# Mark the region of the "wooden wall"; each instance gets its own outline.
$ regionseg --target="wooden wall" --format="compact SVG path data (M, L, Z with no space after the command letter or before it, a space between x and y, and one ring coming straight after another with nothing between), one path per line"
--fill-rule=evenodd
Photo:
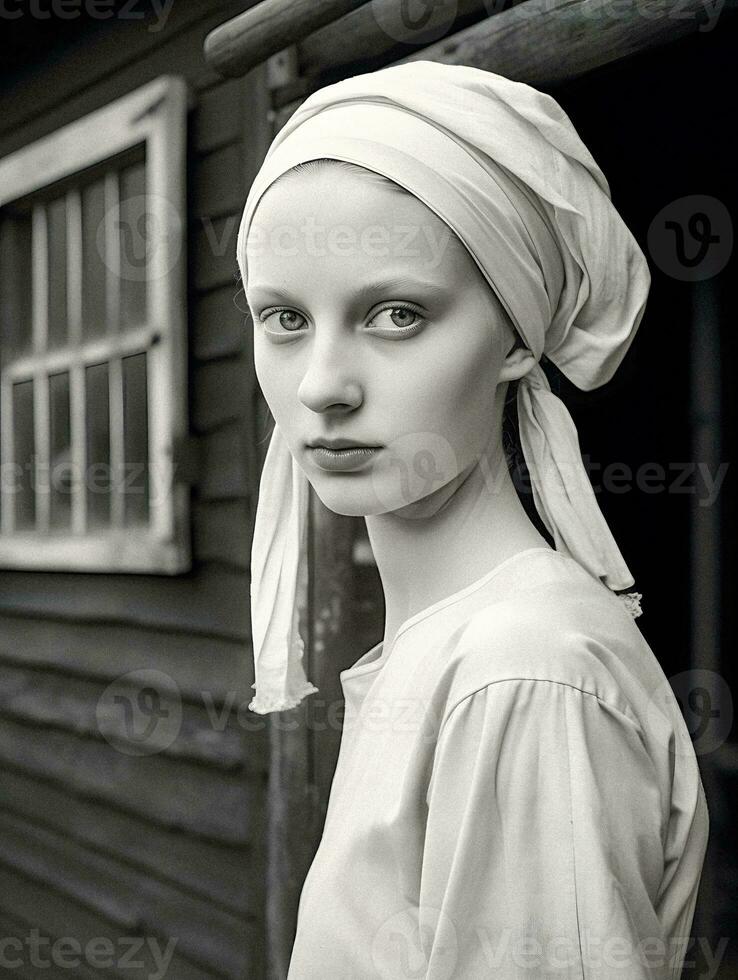
M257 397L247 332L234 301L238 288L235 246L238 221L248 187L266 148L262 71L226 83L206 67L201 49L206 32L244 8L244 2L174 3L164 28L154 33L135 20L108 20L61 62L41 58L8 85L0 99L0 156L168 72L186 76L192 97L188 126L188 260L190 444L180 462L192 482L193 570L177 577L0 570L0 936L26 938L34 928L49 938L74 937L80 943L107 936L117 945L122 937L154 937L164 949L169 938L176 940L168 978L257 978L264 975L264 831L268 753L265 725L244 709L252 693L248 561L257 478L255 402ZM157 753L138 757L113 745L122 734L116 727L107 740L100 734L109 685L129 672L143 669L163 672L171 697L161 700L162 710L183 710L177 738ZM156 970L146 946L134 958L143 964L61 970L60 975L146 977ZM32 966L27 955L12 976L50 976L50 970ZM137 698L141 679L133 674L128 692Z

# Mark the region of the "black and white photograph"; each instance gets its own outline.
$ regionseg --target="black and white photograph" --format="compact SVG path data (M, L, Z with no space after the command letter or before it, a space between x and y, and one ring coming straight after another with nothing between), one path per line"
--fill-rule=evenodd
M737 152L738 7L728 0L0 0L0 978L60 980L738 980L738 495L734 460L738 438Z

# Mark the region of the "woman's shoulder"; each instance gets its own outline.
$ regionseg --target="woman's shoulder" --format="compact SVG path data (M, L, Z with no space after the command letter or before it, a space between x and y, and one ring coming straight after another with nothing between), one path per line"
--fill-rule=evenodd
M557 553L548 556L544 553L524 569L519 567L519 577L472 614L457 635L452 655L445 665L448 704L453 704L493 684L538 682L568 685L595 696L628 715L633 715L624 690L632 680L634 666L653 656L634 620L620 599L572 560Z

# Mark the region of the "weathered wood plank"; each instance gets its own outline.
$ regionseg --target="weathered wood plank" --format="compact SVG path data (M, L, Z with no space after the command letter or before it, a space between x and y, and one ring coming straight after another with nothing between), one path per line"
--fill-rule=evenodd
M219 26L207 36L204 46L205 57L209 64L223 75L238 76L306 35L367 2L367 0L292 0L288 5L282 0L263 0L252 9Z
M28 821L43 825L77 842L123 862L145 874L151 874L236 914L255 916L261 913L262 866L263 856L261 848L248 846L223 846L180 832L171 832L108 806L71 795L68 790L19 772L0 767L0 797L4 809Z
M6 942L3 948L4 966L8 971L7 975L24 980L49 980L49 970L53 964L49 955L52 945L62 937L50 936L46 930L39 932L39 947L38 952L31 953L31 944L32 940L28 923L14 916L9 911L0 911L0 936ZM91 969L81 954L80 959L74 966L74 977L80 980L98 980L100 973Z
M192 411L192 428L199 433L203 433L220 426L226 422L246 416L252 408L252 400L255 381L253 364L245 356L236 358L224 359L197 365L194 370L194 389Z
M0 811L0 834L3 863L30 878L51 886L62 894L76 900L122 929L134 929L145 934L178 937L177 950L195 962L200 962L214 971L237 977L243 970L243 933L250 927L243 919L216 908L211 903L184 892L149 875L143 875L130 868L47 829Z
M203 691L211 691L214 703L221 705L230 695L237 703L250 698L253 679L253 659L250 643L201 637L187 633L153 632L145 628L117 624L72 622L0 614L0 655L9 664L51 668L73 676L93 678L108 682L125 673L154 667L174 677L184 699L201 703Z
M211 432L203 439L202 454L202 472L198 489L200 498L210 500L248 497L253 488L255 477L248 472L245 455L249 444L251 424L248 420L238 420ZM245 592L238 590L238 601L243 603L243 607L248 607L248 586ZM248 615L250 620L250 609L245 609ZM230 587L235 590L235 582Z
M204 153L217 149L241 138L244 85L237 80L223 81L219 79L218 84L198 93L197 102L191 116L191 132L192 146L197 153Z
M194 174L193 205L193 213L200 219L207 217L214 218L238 212L243 206L245 202L242 149L240 143L230 143L199 158Z
M242 354L246 348L249 332L253 327L242 310L246 308L240 285L235 283L194 298L192 316L193 323L192 354L196 360L205 361Z
M329 74L332 78L350 67L350 74L356 74L398 59L414 50L418 51L437 41L441 35L448 37L494 12L498 14L506 7L520 0L464 0L435 4L432 11L419 16L414 22L395 0L374 0L370 5L361 7L298 41L296 45L300 74L311 80L311 89L315 88L315 78ZM284 104L283 96L275 91L275 105ZM302 93L296 92L294 98L300 98Z
M196 553L201 560L222 560L248 571L250 567L251 535L251 518L249 501L244 500L195 503L192 514L194 539Z
M26 724L54 728L99 739L103 736L117 745L137 747L127 738L126 717L118 701L114 703L109 695L103 698L106 684L71 677L62 673L18 667L0 659L0 715ZM174 679L157 671L167 685L159 690L157 708L177 722L176 738L159 753L173 758L203 763L228 771L242 771L253 774L262 771L265 739L262 725L249 732L237 723L234 710L248 702L233 700L225 710L215 708L210 690L202 690L198 704L183 703ZM134 704L144 686L151 685L151 673L119 675L114 682L116 696L125 696Z
M146 818L169 830L178 829L222 843L240 845L254 843L254 829L259 826L259 808L262 804L261 780L224 772L182 761L175 761L156 755L133 757L122 754L106 744L51 729L41 730L0 717L0 763L10 768L68 787L70 791L94 801L114 806L127 813Z
M3 570L0 574L0 612L37 617L49 617L68 622L118 623L224 637L244 641L250 636L247 582L242 573L215 567L196 567L192 572L174 577L78 574L47 572L41 576L34 572ZM237 488L236 476L243 467L243 452L236 437L222 438L238 456L231 466L226 465L224 473L208 474L205 480L206 490L218 485L233 491ZM206 464L214 458L217 463L226 463L223 456L225 446L203 446ZM244 473L243 493L247 493ZM218 442L214 437L206 443Z
M194 285L197 290L204 291L228 285L237 291L240 275L236 258L236 246L240 216L240 207L238 212L212 219L207 216L200 216L191 226L189 236L191 245L194 249L195 264Z
M702 28L707 14L702 0L686 0L677 18L670 0L625 0L615 8L606 0L506 0L490 5L493 14L478 21L470 10L471 25L457 29L464 20L461 16L440 40L400 56L396 35L381 28L381 17L373 21L362 9L350 16L357 29L340 30L341 20L299 43L298 52L302 75L298 92L287 85L273 92L276 130L280 129L308 95L330 81L385 65L425 60L476 67L545 89L553 88L604 65L671 42ZM393 0L381 0L381 9L390 19ZM735 0L728 0L728 7L735 7ZM342 19L349 28L349 16Z
M160 967L153 955L148 940L137 946L141 938L153 941L160 952L166 953L169 947L167 937L141 937L136 928L123 930L73 900L63 900L60 894L46 885L29 878L10 867L0 857L0 915L10 914L28 924L27 936L35 926L41 935L57 938L71 937L80 944L85 963L94 963L94 974L107 977L128 978L132 980L149 980L160 975ZM175 977L179 980L216 980L223 977L178 955L175 942L174 952L169 963L166 975ZM108 939L113 944L112 967L99 966L104 960L87 958L95 948L91 944L102 939ZM42 946L40 950L51 966L48 949Z
M706 16L704 4L699 0L684 0L676 17L672 0L621 0L615 9L609 0L526 0L521 3L400 60L400 64L422 59L481 68L534 86L551 87L568 82L594 69L649 49L672 42L699 29Z

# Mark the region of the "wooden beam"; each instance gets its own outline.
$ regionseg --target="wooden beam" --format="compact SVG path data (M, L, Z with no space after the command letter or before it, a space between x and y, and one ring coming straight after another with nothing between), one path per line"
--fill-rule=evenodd
M601 66L715 26L708 13L704 0L680 0L678 15L672 0L525 0L391 63L402 64L421 59L476 67L545 89L556 87ZM302 80L302 90L291 95L289 88L273 92L274 105L280 107L275 116L275 127L279 129L309 93L325 85L325 76L319 74ZM309 57L312 71L328 71L335 47L326 45L326 59L321 61L311 37L298 46L298 55L304 70L303 58ZM344 39L344 52L340 57L345 60L353 50L353 36L348 31ZM738 0L726 0L721 16L735 9ZM371 39L365 34L362 44Z
M672 0L526 0L451 37L447 37L422 51L403 58L399 64L421 59L482 68L528 84L550 87L565 83L594 69L646 50L672 42L701 29L708 29L708 14L703 0L681 0L677 9ZM735 0L727 0L726 6L735 7Z
M367 0L263 0L256 6L221 25L206 36L204 47L205 58L215 70L226 76L239 76L305 36L368 2Z
M443 37L447 37L486 17L494 10L495 14L521 0L440 0L425 15L410 19L402 4L395 0L372 0L372 4L363 6L304 38L296 45L301 74L305 76L319 77L328 74L339 76L342 69L351 66L352 72L369 70L423 49Z

